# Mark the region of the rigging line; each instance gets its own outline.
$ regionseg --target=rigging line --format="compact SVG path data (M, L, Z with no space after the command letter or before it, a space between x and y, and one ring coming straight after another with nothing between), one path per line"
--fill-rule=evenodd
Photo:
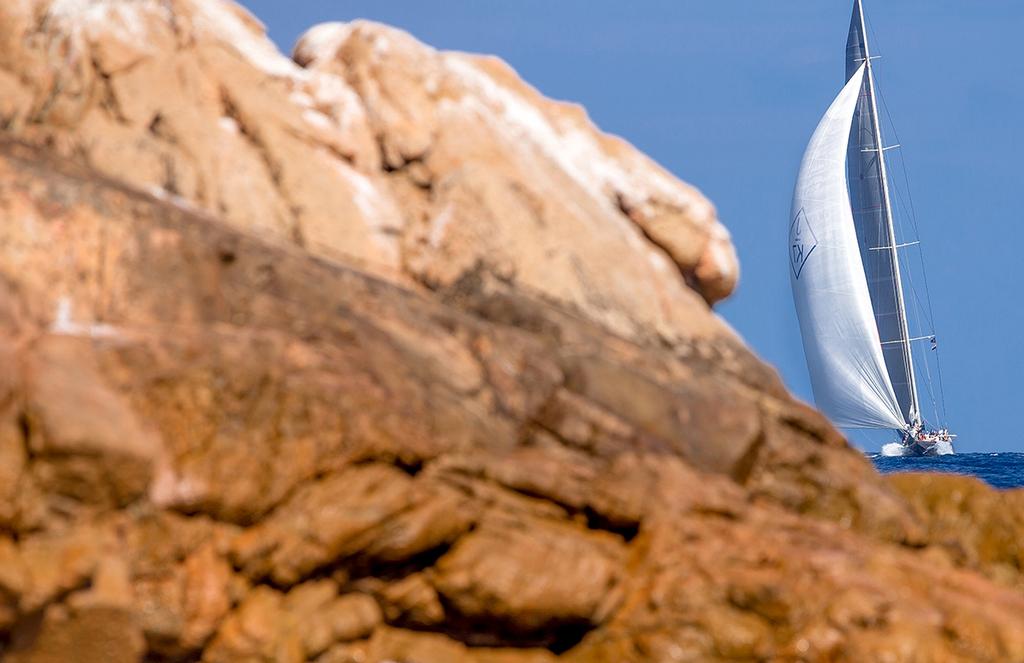
M936 355L936 370L938 378L938 382L940 393L940 399L942 411L942 423L945 425L948 419L948 414L946 406L941 368L941 360L938 347L937 346L935 351Z
M931 369L926 350L922 349L915 353L912 347L912 360L919 369L923 366L926 382L927 394L935 414L936 420L940 419L938 406L936 402L936 395L931 373ZM918 319L918 332L925 332L921 320L924 316L919 295L913 281L912 270L908 270L907 275L910 286L913 303ZM928 336L934 336L934 328L928 334Z
M916 216L916 207L914 203L905 156L900 150L900 160L910 204L910 219L916 238L920 241L920 233ZM934 335L934 316L929 287L923 249L919 249L919 263L921 268L928 310L928 321ZM884 97L875 85L875 95L882 100L882 105L897 143L902 144L901 140ZM946 414L946 406L941 371L941 364L936 347L936 366L944 424ZM870 18L866 16L867 28L876 46L876 53L878 42L877 33ZM920 297L909 274L913 270L907 270L912 293L920 310L921 307ZM934 403L934 396L928 366L927 357L925 357L926 371L928 375L928 383L929 391ZM876 136L876 146L882 148L881 136ZM897 197L900 203L906 206L897 187ZM915 361L911 353L911 364ZM892 238L894 245L896 238Z
M901 149L900 156L900 164L904 177L909 204L910 218L916 239L921 239L911 185L909 179L909 170L906 165L906 157ZM923 249L919 255L919 261L921 265L928 311L929 322L934 328L934 315L930 295L930 289L927 279ZM878 94L895 138L900 142L899 135L886 102L883 95ZM896 188L900 203L905 206L900 189Z
M911 220L916 238L921 239L917 224L916 206L914 202L904 155L901 149L900 154L901 167L906 184L907 194L909 201L909 209ZM884 96L877 85L875 91L876 96L881 102L897 145L903 145ZM877 48L879 41L876 31L869 15L865 15L871 39L876 47L876 51L881 50ZM907 203L903 201L898 188L894 186L902 204L906 207ZM880 141L877 146L881 147Z
M918 331L923 332L927 331L931 334L935 334L935 327L933 317L930 312L925 310L918 289L915 284L913 270L908 269L907 274L908 282L910 286L910 294L916 306L914 311L918 327ZM898 201L901 203L899 211L903 213L908 213L897 188ZM919 245L919 241L910 243L910 244ZM922 261L921 266L922 272L924 272L924 266ZM902 218L898 219L901 223Z
M918 289L915 284L913 270L907 270L906 274L909 286L914 316L919 333L927 333L934 336L934 323L924 309ZM922 367L926 378L927 396L931 403L936 421L940 421L939 408L936 399L935 387L926 350L921 350L912 354L912 360L920 371ZM897 189L898 199L901 204L899 211L905 215L908 211L902 197ZM927 321L930 330L924 328ZM902 216L898 220L902 223Z
M906 159L902 147L902 142L888 106L884 97L881 93L876 93L882 104L883 109L897 144L901 147L900 153L901 168L903 172L909 204L909 210L915 233L919 235L917 224L916 206L914 202L912 187L910 186L908 170L906 166Z
M907 193L910 204L910 216L916 238L920 241L920 233L916 216L916 210L909 178L909 170L906 165L906 158L904 152L900 149L900 161L906 185ZM929 323L933 331L935 327L934 318L934 309L932 304L923 247L919 251L919 261L921 268ZM936 369L943 420L948 417L944 391L944 386L941 369L941 363L938 351L936 348ZM876 89L876 96L880 98L896 142L903 144L888 106L883 95ZM919 296L915 288L913 294L919 301ZM897 188L897 194L902 203L902 199Z
M881 294L882 288L888 286L895 302L901 300L896 275L896 260L889 255L886 261L880 255L878 260L871 260L875 268L875 278L872 283L875 293ZM876 153L869 163L875 177L870 178L878 181L884 195L887 183L883 179L883 152L880 148L884 145L884 140L878 120L872 116L872 123L868 130L874 150L861 150ZM893 212L891 196L887 207L889 214L894 218L888 219L889 225L881 222L886 219L881 215L886 208L880 203L878 208L872 208L872 217L881 217L876 225L879 245L883 246L894 247L898 241L895 235L895 226L900 221ZM904 356L907 371L913 371L913 356L910 352L908 356ZM861 122L863 123L864 113L871 113L873 109L867 108L861 110ZM876 99L880 96L876 85L873 89ZM887 266L888 268L884 277L881 272ZM899 334L903 335L905 331L901 330ZM880 316L876 313L876 321Z
M877 120L874 126L879 130L872 132L877 134L874 138L874 143L879 150L877 158L877 164L880 180L882 177L882 160L885 158L882 149L885 143L882 136L881 126ZM893 277L893 288L898 291L894 293L897 301L901 298L902 293L898 292L899 287L896 281L896 273L897 269L896 262L899 258L893 254L891 261ZM907 347L907 354L910 356L905 358L909 365L906 370L908 375L912 375L914 360L912 347ZM873 26L868 17L865 28L868 28L872 34L877 36ZM882 96L877 86L873 86L873 90L877 98ZM912 280L913 279L909 279L909 270L907 273L911 292L915 291ZM891 115L886 106L886 113L889 118L890 125L894 126ZM891 244L895 246L897 242L895 236L888 239ZM895 227L893 227L893 219L889 219L890 227L895 234ZM929 385L929 390L931 393L931 377L929 373L928 379ZM901 219L897 217L896 221L900 224L902 233L902 226ZM893 133L896 135L896 141L900 142L899 138L894 129ZM882 182L883 188L886 187L887 182ZM897 199L901 198L897 189ZM916 222L914 222L914 229L916 232ZM906 313L904 309L903 315L905 319ZM867 34L863 37L867 40ZM876 46L879 42L876 38ZM890 215L892 213L890 204Z
M935 324L925 307L920 291L914 282L913 270L908 270L906 274L913 306L914 322L918 324L918 333L931 335L935 335ZM943 420L944 416L940 417L938 404L936 400L935 380L932 375L931 366L926 350L920 350L914 358L914 364L919 367L920 372L923 363L928 391L928 397L931 402L933 411L937 420ZM905 203L900 212L906 213ZM922 270L924 273L924 263L922 263ZM899 201L903 203L902 196Z
M911 290L922 317L926 315L933 334L936 328L927 270L923 247L919 247L918 261L920 266L924 289L925 301L921 301L920 294L915 287ZM904 153L900 151L900 158L901 169L903 172L907 190L907 195L910 201L910 214L916 238L920 241L920 233L917 222L908 170ZM942 422L945 423L947 412L939 353L936 348L936 376L938 384L942 415ZM897 141L901 142L889 109L883 97L882 104ZM902 196L900 196L901 203L903 203Z
M933 321L929 320L921 299L919 291L915 284L912 270L908 270L908 281L911 287L910 293L913 301L913 312L918 323L918 333L935 334ZM931 363L925 350L920 350L915 358L917 365L923 365L929 399L936 417L936 421L940 419L938 405L936 401L936 393L934 381L931 372ZM924 322L930 323L929 328L925 328Z
M928 360L927 351L923 348L919 351L920 359L919 363L923 365L927 380L928 393L937 422L940 420L938 406L936 400L936 396L932 379L930 367L930 363Z
M877 283L877 292L881 293L883 288L888 286L895 302L900 301L899 285L896 277L897 265L895 256L887 253L888 261L881 256L875 262L879 279ZM895 224L900 221L893 212L893 207L890 199L888 210L892 217L887 224L880 222L878 226L879 234L884 236L883 246L893 247L897 244ZM907 388L912 391L912 374L914 367L913 347L906 347L902 359L907 376ZM872 160L872 169L877 172L884 197L887 182L883 181L883 154L880 150ZM885 144L881 125L876 122L872 122L871 136L873 145L880 149ZM905 304L902 315L904 327L899 330L901 341L909 345L909 321L906 317ZM884 263L888 267L886 279L880 278ZM877 86L873 90L878 99L879 93ZM912 392L910 396L914 399L919 396ZM909 283L912 293L913 283L910 279ZM876 312L876 322L881 318ZM882 215L881 207L878 214Z

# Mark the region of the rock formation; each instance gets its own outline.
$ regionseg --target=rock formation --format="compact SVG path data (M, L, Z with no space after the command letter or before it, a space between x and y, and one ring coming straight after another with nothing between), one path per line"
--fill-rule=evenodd
M433 51L398 31L368 23L320 26L302 38L291 61L276 52L244 10L220 0L17 0L0 5L0 652L5 661L272 661L462 663L797 660L1024 660L1024 608L1018 551L990 509L1006 497L970 483L968 507L946 509L947 488L916 490L913 477L886 482L815 411L797 402L709 309L734 286L738 268L728 238L705 199L623 143L598 133L579 109L543 99L497 60Z
M579 107L546 101L497 59L434 51L396 30L368 23L316 27L296 47L296 63L278 53L243 9L219 0L150 0L18 1L0 7L0 127L87 164L99 172L158 195L177 196L234 226L270 239L291 241L316 256L343 260L402 283L444 288L480 267L554 300L570 303L624 335L654 333L673 340L693 328L694 287L711 302L732 290L739 272L729 239L708 201L621 141L599 134Z

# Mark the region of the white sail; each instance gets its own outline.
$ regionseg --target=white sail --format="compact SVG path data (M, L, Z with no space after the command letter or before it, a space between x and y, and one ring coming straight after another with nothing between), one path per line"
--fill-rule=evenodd
M904 429L906 425L886 369L854 225L846 172L847 152L855 109L861 92L864 73L863 65L851 78L819 124L804 155L794 195L789 238L791 282L816 404L840 427Z

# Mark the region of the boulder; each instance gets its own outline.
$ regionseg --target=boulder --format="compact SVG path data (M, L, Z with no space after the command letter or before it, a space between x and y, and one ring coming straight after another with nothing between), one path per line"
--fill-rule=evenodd
M708 201L622 142L598 132L579 108L544 99L495 59L435 51L400 31L368 23L319 26L302 39L291 61L273 49L255 18L225 0L21 0L0 5L0 634L0 658L13 661L136 660L507 663L775 660L1024 660L1024 612L1014 499L969 482L920 478L882 479L820 414L791 398L779 380L709 308L735 285L736 259Z

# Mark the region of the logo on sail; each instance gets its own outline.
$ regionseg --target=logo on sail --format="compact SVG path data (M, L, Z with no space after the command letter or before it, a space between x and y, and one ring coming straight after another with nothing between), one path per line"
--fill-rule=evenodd
M808 222L805 212L802 208L792 223L790 234L790 260L795 278L799 279L804 266L817 245L817 239Z

